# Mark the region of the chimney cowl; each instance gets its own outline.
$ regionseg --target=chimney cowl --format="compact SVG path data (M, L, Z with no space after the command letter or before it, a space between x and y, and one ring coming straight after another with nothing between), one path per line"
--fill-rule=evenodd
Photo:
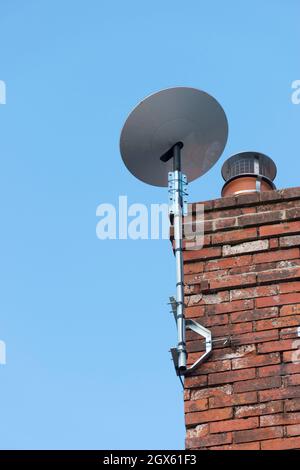
M242 152L234 155L224 162L222 169L222 175L224 180L226 181L222 189L222 196L224 197L236 194L259 191L264 191L276 189L276 188L273 182L276 176L277 170L276 166L272 159L262 153L249 151L247 152Z

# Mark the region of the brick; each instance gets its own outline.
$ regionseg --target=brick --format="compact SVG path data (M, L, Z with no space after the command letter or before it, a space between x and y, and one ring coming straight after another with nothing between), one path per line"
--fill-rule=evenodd
M224 433L222 434L216 434L204 437L195 437L186 439L186 449L194 449L203 448L225 444L230 444L232 441L232 437L231 433Z
M300 232L300 221L295 221L297 222L286 222L278 224L270 225L263 226L259 228L259 235L262 236L267 236L278 235L288 233L295 233Z
M279 438L283 436L283 429L280 427L271 427L273 428L263 429L259 429L240 431L236 431L233 436L233 439L235 443L241 443L248 442L261 441L273 438Z
M281 364L276 365L268 366L264 367L260 367L258 370L258 376L262 378L263 377L269 377L282 375L284 374L280 372L283 370Z
M211 281L210 283L210 287L212 290L219 289L227 288L228 287L239 286L255 284L256 280L256 274L245 274L241 275L234 275L221 277Z
M282 450L295 449L299 449L300 447L300 437L298 438L293 438L275 439L269 440L261 443L261 450Z
M222 421L227 419L231 419L233 415L233 411L232 408L225 408L221 409L215 409L206 411L189 413L185 414L186 426L205 423L210 422Z
M276 238L271 238L269 241L269 246L270 250L277 248L278 248L279 244L279 240Z
M185 413L195 412L207 410L208 408L208 401L207 399L204 399L200 400L191 400L187 402L185 402Z
M264 342L266 345L268 341L269 342L270 342L279 338L278 331L279 330L266 330L268 331L263 331L248 333L234 336L234 344L237 345L250 344L254 344ZM271 351L265 351L268 352L273 352Z
M255 228L249 228L247 229L237 230L222 232L215 234L212 235L212 244L215 245L236 242L247 240L252 240L257 238L257 229Z
M227 396L232 394L232 386L227 384L228 385L217 387L210 387L201 389L193 390L191 392L191 399L196 400L204 398L219 397Z
M213 229L214 231L225 230L231 228L235 228L233 227L237 226L237 218L235 217L226 217L228 218L215 219L213 222Z
M185 314L186 318L198 318L203 316L205 312L205 310L203 306L192 306L185 309Z
M283 306L280 310L280 316L285 316L300 315L300 304L297 304L293 305L287 305Z
M281 250L273 251L266 253L253 254L253 262L254 264L258 263L265 263L277 261L286 260L296 259L300 257L300 252L299 248L291 248L293 249Z
M285 385L288 386L296 386L300 385L300 374L292 374L294 375L287 376L285 379Z
M277 295L273 297L266 297L255 299L255 304L256 308L261 308L271 306L289 304L299 303L300 301L300 293L291 293L287 294Z
M232 323L238 323L258 320L263 319L274 318L278 316L278 307L267 307L269 308L264 308L260 309L250 310L243 312L237 312L231 313L230 318ZM300 313L300 308L299 311Z
M300 245L300 235L293 235L295 236L291 236L281 237L279 240L280 247L287 247L296 246Z
M238 225L242 227L251 226L255 225L255 226L264 224L269 223L280 221L285 218L285 213L282 209L282 211L272 211L260 213L256 213L251 215L247 215L239 216L238 219Z
M209 271L222 270L232 268L238 266L246 266L250 264L251 262L251 255L246 255L244 256L239 256L231 258L227 258L218 260L211 260L206 262L205 267L205 271Z
M221 314L233 312L237 311L241 311L253 309L254 305L254 301L251 299L247 300L241 300L233 301L221 304L211 305L213 306L206 307L205 312L206 314L211 315Z
M273 296L278 294L278 289L276 285L274 286L259 286L251 288L231 290L230 295L230 299L232 300L243 299L249 299L258 297Z
M209 433L209 424L201 424L203 425L198 425L194 428L187 429L186 432L186 436L187 438L198 437L203 437L208 435Z
M232 383L237 381L251 379L255 377L255 369L248 369L240 371L240 370L224 372L212 374L209 375L208 380L209 385L214 385L226 383ZM241 392L243 391L242 389Z
M299 187L295 187L293 188L289 188L281 190L280 191L281 195L283 199L299 199L300 189Z
M284 351L283 354L283 362L288 363L288 362L292 362L299 365L300 363L300 339L297 339L293 344L295 345L294 350L290 351Z
M218 451L219 450L223 451L227 450L236 451L247 451L247 450L251 451L260 450L260 444L255 442L255 443L236 444L219 446L217 447L211 447L210 450L214 451L214 450Z
M244 345L237 347L233 348L213 349L213 360L220 360L235 359L246 356L255 354L256 352L256 348L255 344L251 344L249 345Z
M257 274L257 282L259 283L268 282L272 282L289 279L295 279L300 278L300 267L295 267L297 268L288 268L284 269L284 268L272 270L270 271L261 272Z
M202 262L193 262L191 263L185 263L184 266L184 272L186 275L191 274L198 273L202 273L204 270L204 263Z
M246 322L244 323L234 324L218 326L213 326L211 329L214 338L215 337L227 337L228 335L232 335L250 332L252 332L252 322Z
M246 205L258 203L260 199L259 198L260 196L258 192L253 192L255 193L249 193L236 195L236 203L238 206L241 205Z
M202 363L200 367L196 369L195 374L199 375L208 374L214 372L221 372L231 370L231 365L230 360L223 360L225 361L220 361L212 362L210 361ZM188 364L190 365L196 361L199 357L199 354L189 354L188 359Z
M281 413L283 414L278 414L262 416L260 418L260 426L262 427L275 426L291 424L299 424L300 422L300 413Z
M216 199L213 202L214 209L227 208L232 207L236 207L237 204L235 196L231 196L227 197L224 197Z
M250 356L232 360L232 369L241 369L255 367L277 364L281 363L280 362L280 354L278 353L270 353L272 354L262 355L258 355Z
M257 321L255 324L256 331L267 330L275 328L283 328L291 326L296 326L300 325L300 315L295 315L293 316L286 316L267 320Z
M185 385L185 388L198 388L207 385L207 377L205 376L196 376L198 377L188 376L190 377L186 377L184 385Z
M280 400L292 398L298 398L300 395L300 387L292 387L288 388L281 388L273 390L267 390L259 391L259 401L262 402L270 401L275 400Z
M265 415L279 413L283 411L283 402L281 401L274 401L274 402L254 404L255 405L241 406L235 409L235 417L238 418L243 418L248 417Z
M295 342L291 339L287 339L289 340L284 340L269 342L263 343L258 345L258 353L262 354L263 353L276 352L297 349L297 345L293 344Z
M279 293L283 294L288 293L295 293L300 292L300 283L299 281L293 282L289 281L291 282L283 283L279 284Z
M299 436L300 438L300 425L298 424L294 425L288 425L286 428L286 432L287 436Z
M300 411L300 397L291 400L287 400L285 403L285 411L287 412Z
M217 433L235 431L241 430L252 429L257 428L259 425L259 419L256 417L252 417L250 418L240 419L236 419L224 421L223 422L211 423L210 427L210 431L212 434Z
M223 256L233 256L237 254L242 254L261 251L266 250L269 248L269 244L268 240L254 240L256 241L247 242L231 246L232 245L224 245L223 248L222 253L223 251Z
M205 259L213 258L217 258L221 256L221 247L209 247L199 250L194 250L184 251L183 253L183 257L184 261L200 260Z
M270 389L278 387L280 387L282 382L280 377L268 377L266 378L258 378L251 380L244 380L236 382L233 386L233 389L234 393L239 393L243 392Z
M249 404L256 403L257 401L257 396L256 392L249 392L247 393L236 394L230 395L225 395L221 396L213 397L209 399L209 408L219 408L231 406L235 406L245 404Z

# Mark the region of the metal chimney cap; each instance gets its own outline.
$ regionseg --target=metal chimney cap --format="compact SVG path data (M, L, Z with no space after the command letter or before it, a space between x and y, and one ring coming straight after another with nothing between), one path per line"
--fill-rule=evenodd
M232 156L227 160L225 162L222 167L222 175L224 180L227 181L240 176L249 176L253 175L262 176L272 182L275 178L277 173L277 169L275 164L272 159L265 155L259 152L249 151L241 152Z

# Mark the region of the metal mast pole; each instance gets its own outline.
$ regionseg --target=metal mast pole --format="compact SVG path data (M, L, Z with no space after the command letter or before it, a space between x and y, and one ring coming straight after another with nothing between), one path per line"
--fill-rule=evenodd
M173 209L174 213L174 236L175 250L176 272L176 316L178 336L178 343L177 347L178 357L178 373L186 371L187 354L186 350L185 333L184 297L183 257L182 242L183 195L181 164L181 150L184 144L178 143L173 146L173 161L174 183L174 204Z

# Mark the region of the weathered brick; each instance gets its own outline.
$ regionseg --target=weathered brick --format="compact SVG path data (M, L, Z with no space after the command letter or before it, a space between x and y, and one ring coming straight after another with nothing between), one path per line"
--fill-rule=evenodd
M263 319L274 318L278 316L278 307L269 307L267 308L257 309L238 312L235 312L231 313L230 318L232 323L237 323L253 321ZM299 311L300 313L300 308Z
M280 414L268 415L260 417L260 425L261 427L285 425L290 424L299 424L300 422L300 413L282 413Z
M217 258L221 256L221 247L209 247L199 250L194 250L184 251L183 256L184 261L200 260L212 258Z
M291 400L287 400L285 403L285 412L287 412L300 411L300 395L299 398L296 398Z
M227 385L216 387L211 387L193 390L191 392L191 398L192 400L196 400L204 398L219 397L227 396L232 394L232 385L226 384Z
M260 251L266 250L269 248L269 244L268 240L254 240L256 241L247 242L231 246L232 245L224 245L223 248L223 256L233 256L237 254L254 253Z
M220 409L216 409L205 411L189 413L186 414L186 426L205 423L210 422L222 421L227 419L231 419L233 415L233 411L232 408L224 408Z
M280 221L285 218L285 213L282 209L282 211L273 211L258 213L250 215L246 215L240 216L238 218L238 225L242 227L251 226L255 225L256 226L264 224L269 223Z
M293 305L286 305L280 308L280 315L281 316L300 315L300 304L297 304Z
M265 331L261 331L237 335L234 338L234 344L237 345L250 344L254 344L264 342L267 344L267 342L273 341L279 338L278 330L269 330Z
M258 416L272 414L279 413L283 411L283 402L281 401L274 401L274 402L254 404L255 405L241 406L236 408L235 411L235 417L238 418L242 418L254 416Z
M247 285L255 284L256 280L256 274L244 274L242 275L234 275L221 277L211 281L210 284L210 288L213 290L222 289L235 286L242 286L240 287Z
M224 421L223 422L211 423L210 427L210 431L212 434L217 433L235 431L241 430L252 429L257 428L259 425L259 419L256 417L249 417L251 418L240 419L236 419Z
M255 228L249 228L247 229L237 230L222 232L215 234L212 235L212 244L215 245L236 242L238 242L246 240L252 240L257 238L257 229Z
M184 272L186 275L191 274L198 273L202 273L204 270L204 263L202 262L192 262L190 263L185 263L184 266Z
M236 225L237 227L237 218L235 217L229 217L225 218L215 219L213 222L213 230L216 231L227 230L225 229L234 228Z
M240 431L236 431L233 436L233 439L235 443L253 442L257 441L261 441L274 438L279 438L283 436L283 427L273 427L266 429L259 429L259 428L252 430Z
M274 286L260 286L249 288L239 289L231 290L230 295L230 299L232 300L243 299L250 299L258 297L273 296L278 294L278 289L276 285ZM242 286L242 282L241 284L241 288Z
M275 328L283 328L291 326L296 326L300 325L300 315L295 315L293 316L285 316L266 320L258 321L255 324L256 331L267 330Z
M247 450L251 451L260 450L260 444L256 442L253 443L237 444L218 446L216 447L211 447L210 450L223 451L227 450L234 451L247 451Z
M237 381L251 379L255 377L255 369L248 369L240 371L240 370L224 372L211 374L209 375L208 380L209 385L214 385L228 383L232 383ZM241 392L243 391L242 389Z
M300 278L300 269L299 267L293 268L286 268L276 269L269 271L261 272L257 273L257 282L259 283L268 282L272 282L289 279L295 279Z
M300 387L292 387L288 388L280 388L272 390L266 390L260 391L258 392L259 396L259 401L262 402L270 401L275 400L280 400L292 398L298 398L300 395Z
M299 281L295 281L295 282L290 281L286 283L283 282L278 285L279 291L279 293L283 294L290 293L295 293L300 292L300 283Z
M207 306L205 310L205 313L209 315L215 315L233 312L239 311L243 311L253 309L254 305L254 301L251 299L247 300L240 300L223 303L217 303L214 305Z
M267 378L258 378L251 380L244 380L237 382L233 385L233 389L234 393L238 393L252 391L263 390L275 388L281 386L282 381L280 377L269 377Z
M290 249L284 250L271 251L267 253L262 253L254 254L253 257L253 263L256 264L272 262L276 261L287 260L296 259L300 257L300 252L299 248L294 248Z
M281 360L280 358L280 354L278 353L270 353L272 354L262 355L258 355L250 356L232 360L232 369L241 369L255 367L264 366L268 365L279 364Z
M275 439L269 440L261 443L261 450L282 450L295 449L299 449L300 447L300 437L298 438L293 438Z
M297 345L293 343L296 343L291 339L287 340L283 340L270 342L266 342L258 345L258 351L260 354L265 353L280 351L285 351L290 350L297 349Z
M300 293L291 293L289 294L284 294L278 295L271 297L264 297L256 299L255 300L255 304L256 308L261 308L271 306L288 304L299 303L300 301Z
M278 224L270 225L263 226L259 228L259 235L265 237L263 236L267 236L278 235L288 233L295 233L300 232L300 221L295 221L297 222L286 222Z
M300 386L300 374L292 374L294 375L290 375L285 378L284 381L285 386Z
M286 426L286 434L288 437L293 436L300 436L300 424L296 424L294 425L290 425Z
M232 437L231 433L225 433L221 434L217 434L211 435L204 437L195 437L186 439L186 448L191 449L205 448L207 447L216 446L224 444L230 444L232 441Z
M300 364L300 338L294 341L294 350L290 351L284 351L283 354L283 362L285 363L292 362L298 364Z
M208 409L208 400L206 399L202 399L200 400L190 400L186 402L185 403L185 413L189 413L194 412L203 411Z
M257 396L256 392L249 392L245 393L229 395L226 395L213 397L209 399L209 408L220 408L245 404L249 404L256 403L257 401Z
M246 266L250 264L251 262L251 255L247 255L243 256L239 256L231 258L220 259L207 261L205 265L205 271L211 271L229 269L238 266Z
M281 237L279 240L280 247L284 247L299 246L300 244L300 235L295 235L291 236Z

